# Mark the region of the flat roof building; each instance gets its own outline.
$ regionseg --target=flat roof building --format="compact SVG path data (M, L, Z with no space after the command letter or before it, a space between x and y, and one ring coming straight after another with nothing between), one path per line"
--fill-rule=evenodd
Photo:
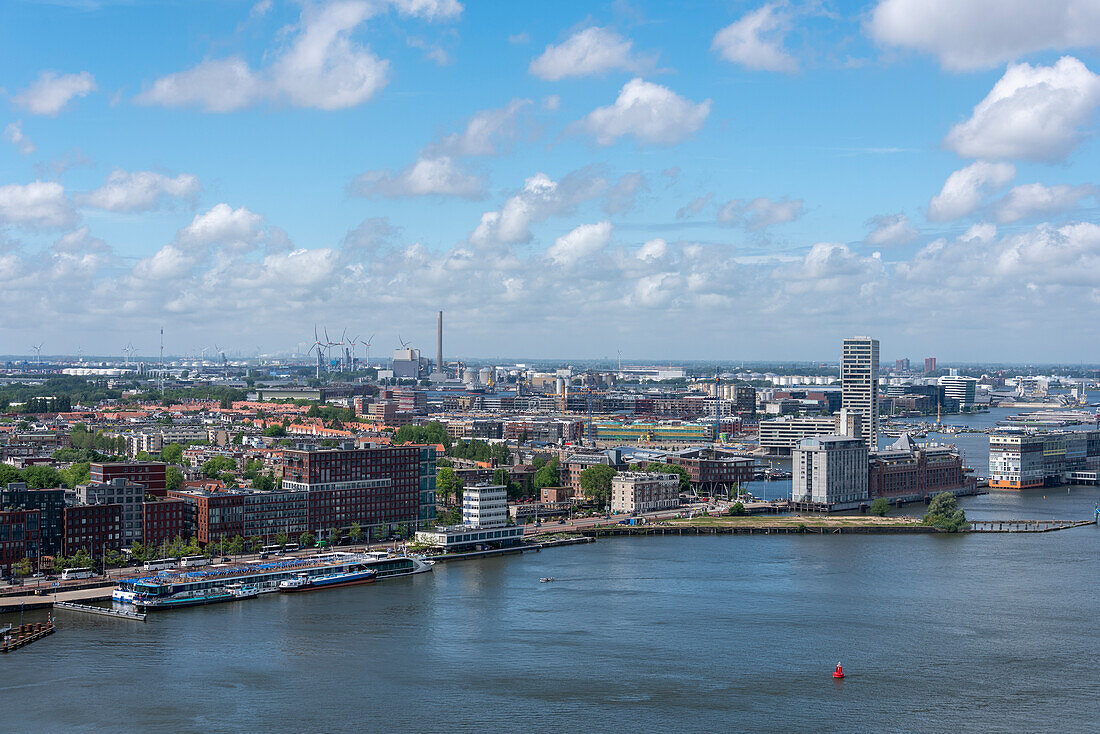
M870 450L878 447L879 402L878 397L879 362L879 341L868 337L845 338L842 343L841 373L842 387L842 408L862 415L864 441Z
M795 502L811 502L817 504L827 505L832 509L857 506L868 499L868 448L862 439L837 435L830 435L803 439L792 454L792 469L793 475L792 498Z

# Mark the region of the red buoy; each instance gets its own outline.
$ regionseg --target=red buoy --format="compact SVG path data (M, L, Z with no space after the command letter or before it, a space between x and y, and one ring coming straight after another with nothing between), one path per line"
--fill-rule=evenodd
M841 664L840 665L839 661L833 674L833 677L837 679L841 679L845 677L843 671Z

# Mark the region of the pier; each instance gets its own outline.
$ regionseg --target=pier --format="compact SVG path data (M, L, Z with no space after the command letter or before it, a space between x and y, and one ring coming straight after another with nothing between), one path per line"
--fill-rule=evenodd
M1050 532L1095 524L1093 520L1074 521L1070 520L969 520L970 532L1018 533L1023 532L1033 533L1040 532Z
M51 616L45 623L25 624L20 624L17 630L9 627L9 632L5 633L0 644L0 652L5 654L35 642L51 634L56 631Z
M144 622L146 618L145 614L141 613L94 606L70 602L59 601L54 603L52 607L67 610L117 618Z

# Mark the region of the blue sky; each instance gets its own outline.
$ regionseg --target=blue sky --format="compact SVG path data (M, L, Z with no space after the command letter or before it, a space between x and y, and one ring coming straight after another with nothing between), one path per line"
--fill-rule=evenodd
M712 359L830 359L844 335L870 332L882 340L884 357L936 354L943 360L1096 361L1100 236L1095 185L1100 9L1086 0L884 0L880 2L490 3L426 0L97 2L12 0L0 7L0 90L6 118L0 120L0 304L11 316L0 329L0 352L23 353L40 341L48 353L117 353L129 341L152 353L161 325L175 354L231 342L246 354L296 350L317 324L376 336L372 354L387 354L401 336L430 349L435 310L447 310L449 354L474 355Z

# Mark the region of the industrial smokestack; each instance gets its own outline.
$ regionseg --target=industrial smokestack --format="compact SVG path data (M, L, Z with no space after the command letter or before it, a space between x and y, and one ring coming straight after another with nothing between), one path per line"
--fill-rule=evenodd
M443 373L443 311L438 311L437 342L437 371L441 376Z

